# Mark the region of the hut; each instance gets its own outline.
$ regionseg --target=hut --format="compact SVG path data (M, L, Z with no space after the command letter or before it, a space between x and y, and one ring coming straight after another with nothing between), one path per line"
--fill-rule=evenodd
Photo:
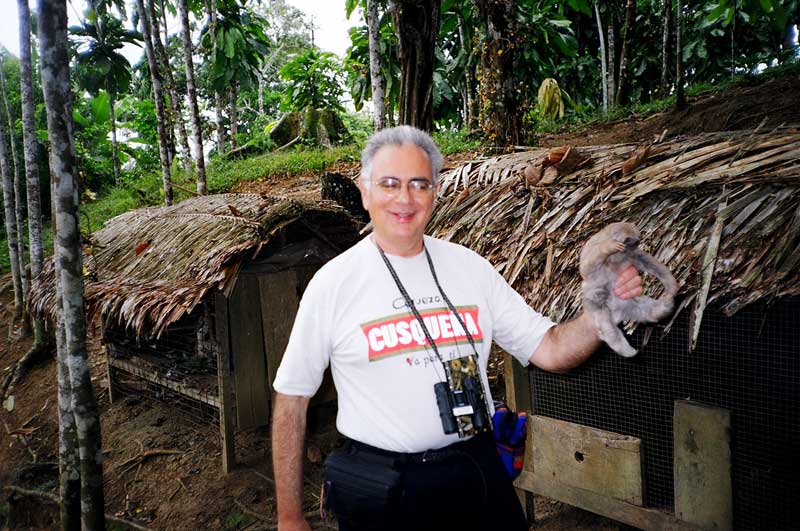
M644 247L672 269L681 287L673 316L655 326L624 326L639 354L627 360L604 348L578 369L562 375L505 363L507 400L515 407L532 412L525 470L515 484L524 491L539 493L644 529L789 529L800 521L797 499L800 482L800 252L800 128L784 127L775 130L712 134L644 144L534 150L473 161L447 173L430 227L432 234L466 245L486 257L531 305L559 322L575 316L581 309L578 257L582 243L612 221L630 221L641 227Z
M88 320L100 323L108 370L109 395L113 403L123 393L143 393L168 400L205 421L220 422L223 470L227 472L235 462L234 430L266 425L269 420L271 383L287 342L301 294L314 272L325 262L357 241L359 223L333 202L270 197L253 194L226 194L194 197L173 206L133 210L109 220L85 247L85 292ZM53 262L49 263L31 296L33 309L41 315L54 315ZM330 378L314 399L331 401L334 392Z

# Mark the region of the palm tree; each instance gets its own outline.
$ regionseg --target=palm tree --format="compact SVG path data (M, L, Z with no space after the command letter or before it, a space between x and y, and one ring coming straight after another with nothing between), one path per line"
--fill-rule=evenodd
M105 529L99 416L91 382L87 358L82 257L78 218L78 195L71 122L72 118L69 64L67 50L67 14L65 0L38 0L38 21L42 83L45 102L50 150L56 245L55 252L58 318L57 332L58 362L60 439L59 443L63 506L62 513L62 528L96 530ZM80 478L80 504L75 504L75 478ZM80 520L76 516L75 509L80 510Z
M7 122L9 142L13 163L10 169L13 184L15 220L17 235L16 241L19 266L22 295L20 336L27 337L30 333L30 326L27 313L27 304L29 293L29 284L25 264L24 225L23 184L19 174L19 164L14 123L12 112L8 97L5 74L5 58L0 53L0 91L2 95L2 102Z
M264 30L267 24L265 20L242 6L236 0L216 0L217 12L210 12L210 22L201 37L203 48L210 54L212 78L212 84L215 91L215 97L222 94L231 94L230 117L232 133L236 131L236 99L240 89L245 89L258 82L262 65L269 52L269 40ZM220 119L221 96L217 99L218 127L218 147L220 151L224 148Z
M25 168L27 199L31 277L34 281L41 272L43 263L42 226L39 173L37 161L38 142L36 137L35 118L36 103L34 95L30 37L30 15L28 0L17 0L19 24L20 60L20 85L23 140L23 156ZM34 318L34 345L30 352L23 358L26 362L20 364L19 370L24 372L28 363L32 362L38 354L44 354L45 337L44 321L39 318Z
M167 128L168 120L166 111L162 77L157 63L151 31L152 26L149 21L148 11L145 7L144 0L137 0L137 8L141 25L142 25L147 59L149 67L157 118L157 129L159 141L159 152L162 171L162 178L164 190L164 200L167 207L173 204L173 194L170 170L169 150L167 144Z
M367 22L369 37L370 73L374 111L374 127L377 132L385 127L385 113L383 87L383 81L381 71L380 42L380 21L378 11L377 0L367 0Z
M181 23L181 34L187 80L187 90L189 103L193 142L195 146L195 159L197 171L197 190L199 194L206 194L206 176L201 124L197 98L195 75L192 53L192 46L188 15L188 0L179 0L178 4Z
M128 43L140 45L141 34L134 30L125 29L121 21L103 10L89 9L83 25L69 27L70 33L77 38L78 52L76 56L76 71L79 86L95 96L102 88L109 94L109 113L112 137L112 154L115 184L120 186L120 169L115 118L115 96L127 90L131 82L130 62L117 51Z
M4 120L0 118L0 174L2 178L2 187L4 207L6 235L7 239L14 294L15 311L13 317L15 321L21 318L23 314L23 298L22 273L20 269L20 262L18 242L18 234L15 209L15 200L14 185L8 150L6 144L6 129Z

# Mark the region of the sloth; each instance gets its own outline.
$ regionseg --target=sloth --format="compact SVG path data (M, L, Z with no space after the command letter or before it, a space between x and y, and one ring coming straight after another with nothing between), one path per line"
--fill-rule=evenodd
M617 325L622 321L655 322L669 315L673 308L673 299L677 291L677 282L668 269L651 255L639 249L640 233L636 225L618 222L610 224L589 239L580 253L580 273L583 280L582 284L584 311L591 317L600 337L612 350L625 357L633 357L637 352L627 341ZM655 275L664 286L664 293L658 300L644 295L623 301L612 292L621 271L632 264L638 271Z

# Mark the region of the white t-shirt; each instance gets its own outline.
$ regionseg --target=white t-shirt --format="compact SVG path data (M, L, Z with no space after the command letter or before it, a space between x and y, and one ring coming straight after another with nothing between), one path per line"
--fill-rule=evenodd
M338 398L337 429L345 436L383 449L400 452L416 452L443 447L458 440L457 434L444 435L434 392L434 384L445 379L443 367L429 347L421 328L406 303L370 235L329 262L316 273L303 295L288 345L274 382L274 390L285 395L312 397L320 386L324 371L330 364ZM531 308L482 257L463 246L425 236L425 242L444 292L457 309L476 344L484 390L489 394L486 370L492 340L525 365L547 331L554 323ZM471 354L472 350L460 325L448 309L435 284L426 258L423 252L413 257L387 256L422 317L443 359L447 360Z

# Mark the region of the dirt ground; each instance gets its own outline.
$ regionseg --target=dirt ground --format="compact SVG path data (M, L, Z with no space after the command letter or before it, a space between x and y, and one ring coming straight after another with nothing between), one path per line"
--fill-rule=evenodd
M96 332L90 338L90 360L102 421L105 487L107 512L156 530L207 530L275 529L275 502L267 430L255 430L236 434L237 467L230 475L222 475L218 428L212 423L197 422L193 417L150 395L129 396L110 404L104 361ZM792 75L758 84L744 84L714 95L693 98L687 111L663 113L540 138L542 146L606 144L649 141L667 131L667 136L757 127L766 117L764 127L800 123L800 77ZM0 488L10 485L53 492L57 491L57 452L58 430L56 412L55 362L51 360L33 369L14 393L16 400L13 411L0 410ZM13 496L4 490L0 494L0 529L57 529L57 509L50 501ZM535 497L535 529L618 530L628 527L550 499ZM319 415L321 421L313 423L305 465L305 510L314 516L318 507L322 460L337 444L337 434L325 415ZM319 197L319 180L314 174L242 183L233 191L258 193L280 189L288 196ZM30 340L9 341L12 297L7 288L0 296L0 378L30 347ZM350 162L329 169L354 177L359 165ZM474 152L447 157L446 169L475 156ZM309 517L315 529L336 528L313 516ZM7 279L0 279L0 286L7 285Z
M544 147L563 145L582 146L648 142L660 137L666 131L665 138L709 132L742 130L756 128L763 122L763 130L768 130L784 124L800 124L800 74L791 74L761 82L757 77L725 90L712 94L702 94L688 99L688 109L679 112L671 110L642 118L636 117L603 124L594 124L566 133L543 135L539 138L539 144Z

